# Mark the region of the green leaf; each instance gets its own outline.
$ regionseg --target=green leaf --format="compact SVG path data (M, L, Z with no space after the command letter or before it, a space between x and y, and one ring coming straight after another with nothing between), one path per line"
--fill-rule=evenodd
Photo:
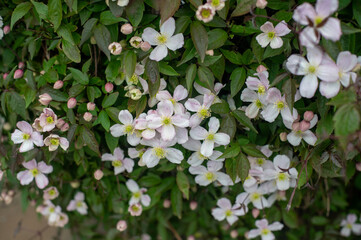
M136 110L136 117L139 117L140 114L143 113L147 105L147 98L146 96L142 96L137 102L135 112Z
M214 29L208 32L208 49L211 50L216 49L223 46L225 42L226 42L228 38L228 34L224 30L217 28L219 29Z
M241 149L239 145L234 145L230 147L227 147L223 154L219 157L218 158L218 159L227 158L225 159L229 158L232 158L236 157L239 153Z
M176 26L175 33L173 34L183 33L185 32L191 22L192 22L189 16L182 16L176 19Z
M341 91L327 103L327 105L336 106L334 107L339 107L346 104L355 102L356 100L356 94L354 89L352 88L348 90Z
M118 144L119 139L115 137L112 136L111 133L107 132L105 134L105 139L108 147L110 151L110 152L114 152L115 148L119 145Z
M130 1L126 8L125 7L126 14L133 27L137 27L143 18L144 6L143 0L132 0L134 1Z
M74 80L79 83L83 85L87 85L89 83L89 79L87 74L82 73L80 70L73 68L68 68L70 71Z
M171 66L164 62L159 62L159 69L160 73L161 73L168 76L179 76L179 72L178 74Z
M221 49L221 51L226 59L227 59L232 63L239 65L242 65L242 55L240 53L233 51L232 51Z
M341 22L341 27L343 35L353 34L361 32L361 29L359 28L355 28L350 24L348 24Z
M298 227L298 221L296 213L293 211L287 211L286 209L282 208L282 217L283 221L289 228L293 229Z
M294 101L297 89L295 80L291 78L290 78L283 84L282 88L283 92L285 95L285 99L288 106L292 114L293 109Z
M124 60L125 72L128 79L129 79L133 76L135 69L137 61L137 57L134 51L130 50L128 51L126 51L124 55Z
M199 80L205 84L209 90L213 91L214 87L214 83L215 79L213 73L206 67L200 66L198 69L198 76Z
M234 138L236 131L237 127L236 125L236 121L234 117L230 114L226 114L222 119L221 125L220 128L220 132L221 132L225 133L229 135L231 140Z
M335 114L333 118L335 129L335 134L338 136L346 136L354 132L359 129L360 121L360 114L357 108L352 104L348 104L340 107Z
M203 62L205 57L205 54L207 50L208 46L208 35L206 30L202 24L198 21L192 23L190 28L191 30L191 37L195 47L201 59L201 62Z
M184 194L187 200L189 199L189 190L190 186L187 175L183 172L182 171L178 171L177 173L176 180L179 190Z
M231 17L234 17L241 16L250 12L251 8L256 4L256 0L240 0L238 4L233 12L232 11Z
M266 157L260 150L256 148L256 145L252 144L248 144L246 145L242 145L241 148L243 152L249 156L253 157L262 158L266 158Z
M106 111L108 115L114 122L119 123L120 123L118 117L120 110L114 107L108 107L110 108L106 108Z
M158 185L162 182L162 178L160 176L150 173L140 179L139 182L140 185L146 187L152 187Z
M112 13L115 17L119 17L122 16L124 9L124 7L121 7L117 5L117 1L109 1L109 8Z
M9 104L11 111L12 111L18 114L24 119L26 118L26 111L25 106L26 108L26 103L23 97L17 93L15 92L11 92L10 97L10 106Z
M119 95L119 92L115 92L107 96L105 96L102 102L102 106L103 108L107 108L113 105L116 101Z
M126 22L127 20L123 18L119 17L115 17L111 12L112 11L105 11L101 12L99 21L104 25L109 25L114 24L120 22Z
M106 131L109 131L110 127L110 120L106 112L106 111L103 110L99 113L97 121L99 121L103 127Z
M163 23L169 18L173 16L174 14L178 9L180 5L180 0L161 0L160 3L160 8L161 22Z
M353 16L354 16L359 26L361 27L361 0L353 0L352 5L353 12Z
M196 64L193 64L189 65L186 71L186 76L185 76L187 88L188 92L192 89L194 80L197 73L197 69Z
M31 1L34 6L36 11L41 19L47 19L48 17L48 6L41 2L37 2L33 0L31 0Z
M252 51L254 54L259 64L263 60L264 48L261 47L256 40L256 39L254 36L251 41L251 45Z
M320 216L313 216L311 219L311 223L317 226L322 226L327 224L328 223L328 219L326 217Z
M307 166L307 170L305 167L302 172L300 170L302 167L302 165L300 169L299 168L299 174L298 189L299 189L304 185L306 184L308 179L312 176L313 168L311 162L312 161L308 161Z
M89 148L100 156L99 145L95 137L93 132L86 127L84 126L83 125L80 129L80 136L82 139L82 140Z
M245 114L243 111L237 110L235 110L232 112L235 118L244 126L249 128L256 133L258 133L258 132L255 128L250 120Z
M62 37L62 38L68 42L73 45L75 45L75 44L71 31L72 33L71 25L63 25L59 27L57 31L58 35Z
M244 68L239 68L241 67L234 69L230 77L231 83L231 96L232 98L240 91L243 86L245 82L246 76L246 72Z
M108 47L111 42L111 38L109 30L103 25L102 24L98 24L94 29L94 37L98 46L107 57L109 61L110 59L110 52L108 48Z
M64 39L62 39L62 42L63 50L65 54L68 58L74 62L79 63L81 62L81 57L80 52L77 46L72 44Z
M255 33L260 33L260 30L257 28L249 27L241 25L233 25L231 29L232 32L238 35L245 36L251 35Z
M62 18L62 5L61 0L49 0L48 3L48 9L49 13L48 14L50 22L53 23L54 27L54 30L57 31L57 30L61 24Z
M69 92L69 97L75 97L79 95L86 87L84 85L80 84L76 84L74 85L70 88L68 94Z
M90 38L93 32L93 30L95 25L98 21L98 19L94 18L92 18L88 20L84 25L81 37L80 45L81 45Z
M159 89L160 85L160 78L159 67L158 62L148 59L146 62L145 67L145 71L147 78L148 76L148 81L149 91L150 97L155 97Z
M11 23L10 25L11 29L13 28L14 24L24 16L25 16L25 14L29 12L33 5L29 2L24 2L19 4L18 4L14 10L11 16Z
M238 159L234 158L229 158L225 160L225 163L226 173L229 175L233 182L235 182L239 174L239 169L240 169L239 165L240 161Z
M63 102L67 102L68 100L68 95L65 93L59 90L53 89L53 88L48 86L44 86L41 90L41 94L46 93L47 93L51 96L54 101Z
M174 186L171 191L171 203L173 214L179 218L180 220L182 217L182 205L183 207L182 200L182 194L178 187L176 186Z
M239 155L238 162L239 160L239 173L238 175L242 181L243 183L249 175L250 165L248 158L241 152Z
M211 107L211 111L217 114L226 114L230 112L229 105L226 101L222 99L221 102L222 103L214 103Z

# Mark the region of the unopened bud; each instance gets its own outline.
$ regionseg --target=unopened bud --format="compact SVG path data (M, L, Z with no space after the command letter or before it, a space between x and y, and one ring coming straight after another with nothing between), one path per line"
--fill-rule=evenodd
M135 48L139 48L142 41L142 38L137 36L133 36L130 40L130 42L129 40L131 46Z
M294 122L292 125L292 130L295 131L299 131L300 129L300 123L298 122Z
M5 80L9 74L8 73L4 73L3 76L3 80Z
M253 208L252 211L252 215L255 219L259 216L260 212L259 209L255 208Z
M187 240L195 240L195 237L192 235L191 235L187 237Z
M94 45L97 43L95 38L94 37L93 35L90 39L90 43Z
M44 69L43 71L42 69L40 72L41 75L44 75L45 73Z
M81 184L77 181L71 181L70 184L73 189L74 187L74 189L79 187L80 185Z
M96 180L100 180L103 176L104 174L102 170L99 169L94 172L94 177Z
M214 50L207 50L206 53L206 55L213 56L214 54Z
M314 113L311 111L307 111L303 114L305 115L303 116L305 121L306 121L310 122L313 118L314 117Z
M284 132L280 133L279 137L280 135L280 140L283 142L287 141L287 133L285 132Z
M11 30L9 25L5 25L7 26L4 26L3 31L5 35L11 32L9 31Z
M231 238L236 239L238 237L238 233L237 230L232 230L230 234Z
M171 205L171 201L167 199L166 198L163 202L163 207L165 208L169 208Z
M267 6L268 2L265 0L257 0L256 5L257 8L263 9Z
M23 70L19 69L17 69L14 74L14 79L18 79L22 77L23 77Z
M198 203L195 201L191 201L190 204L190 209L193 211L197 209Z
M92 114L89 112L85 112L83 116L84 120L88 122L92 120Z
M125 25L124 23L121 27L121 32L125 35L131 34L133 32L133 28L131 24L127 23Z
M105 91L108 93L112 92L114 87L115 86L111 83L109 82L105 84Z
M64 82L61 80L59 80L55 82L53 86L54 89L61 89L63 86Z
M65 123L61 128L60 130L63 132L67 131L69 128L69 124L67 123Z
M58 119L56 125L57 128L61 129L61 128L65 123L66 122L62 119Z
M96 110L95 109L96 105L94 104L96 103L88 102L87 105L87 110L90 111Z
M110 54L116 55L120 55L122 51L122 47L120 43L116 42L111 43L108 47L108 50L112 53Z
M10 131L11 129L11 124L9 122L5 122L3 126L3 129L6 131Z
M259 74L260 73L264 71L267 71L267 68L265 66L261 65L259 65L256 70Z
M310 127L310 122L304 120L300 122L300 131L303 131L301 132L307 131Z
M19 69L23 69L25 67L25 63L24 62L20 62L19 61L18 66Z
M133 89L129 91L129 95L132 100L139 100L141 98L142 94L140 90L136 88Z
M50 105L48 104L52 101L52 97L47 93L43 93L45 94L39 95L39 102L43 105L45 106Z
M145 52L149 51L149 50L151 47L150 43L146 41L144 43L143 41L140 45L141 50Z
M67 103L67 107L70 109L74 108L76 106L77 102L78 101L74 98L70 98Z
M126 230L127 228L127 224L125 220L122 220L118 221L118 222L116 227L118 231L122 232Z
M356 163L356 167L357 171L361 172L361 162L357 162L359 163Z

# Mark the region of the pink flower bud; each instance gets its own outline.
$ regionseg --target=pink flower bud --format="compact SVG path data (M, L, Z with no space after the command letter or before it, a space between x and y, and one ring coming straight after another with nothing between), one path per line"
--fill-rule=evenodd
M7 74L9 73L4 73L3 76L4 81L7 77L9 75Z
M236 239L238 235L238 234L237 230L232 230L230 234L231 238Z
M65 123L61 128L60 130L63 132L67 131L69 128L69 124L67 123Z
M61 129L62 127L65 123L66 122L62 119L58 119L56 125L57 128Z
M167 199L166 198L163 202L163 207L165 208L169 208L171 205L171 201Z
M88 102L87 105L87 110L90 111L96 110L95 109L96 105L94 104L96 103Z
M196 208L197 210L198 203L195 201L191 201L190 204L190 208L193 212Z
M83 117L85 121L89 122L90 121L92 120L92 114L89 112L85 112L87 113L84 113Z
M74 98L70 98L67 103L67 107L70 109L74 108L76 106L77 102L78 101Z
M300 122L300 130L303 132L309 129L310 127L310 122L304 120Z
M260 73L264 71L267 71L267 68L265 66L261 65L259 65L256 70L257 70L258 73Z
M113 91L114 85L113 84L108 82L108 83L105 84L105 91L109 93Z
M192 235L191 235L187 237L187 240L195 240L195 237Z
M102 170L99 169L94 172L94 177L96 180L100 180L103 176L104 175Z
M48 104L52 101L52 97L47 93L43 93L45 94L39 95L39 101L42 105L47 106L45 105L50 105Z
M255 208L253 208L252 211L252 215L255 219L259 216L260 212L259 209Z
M17 69L14 74L14 79L18 79L22 77L23 77L23 70L19 69Z
M61 80L59 80L55 82L53 86L54 89L61 89L63 86L64 82Z
M356 163L356 167L357 171L361 172L361 162L357 162L359 163Z
M314 115L315 114L311 111L306 111L304 114L304 120L309 122L313 119Z
M146 42L141 42L140 45L141 50L145 52L146 52L151 48L151 44L150 46L149 42L145 41Z
M43 71L42 69L40 72L41 75L44 75L45 73L44 69Z
M19 61L18 66L19 69L23 69L25 67L25 63L24 62L20 62Z
M121 32L126 35L131 34L133 32L133 28L131 24L127 23L125 25L124 23L121 27Z
M300 129L300 123L298 122L294 122L292 125L292 130L297 131L301 130Z
M285 132L284 132L280 133L279 137L280 135L280 140L283 142L287 141L287 133Z
M268 2L265 0L257 0L256 5L257 8L263 9L267 6Z
M9 25L5 25L7 26L4 26L3 31L5 35L9 33L10 31L11 30Z
M116 225L117 230L121 232L126 230L127 228L127 222L124 220L120 220L119 222L118 220L117 227Z
M207 50L206 53L206 55L213 56L214 54L214 50Z

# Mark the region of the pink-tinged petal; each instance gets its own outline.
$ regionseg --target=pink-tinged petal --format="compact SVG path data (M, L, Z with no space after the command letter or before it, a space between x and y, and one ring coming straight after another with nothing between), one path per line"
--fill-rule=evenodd
M25 140L21 145L19 149L19 152L26 152L32 150L34 147L33 141L29 140Z
M141 200L142 205L146 207L148 207L150 205L151 199L149 195L142 195Z
M189 125L189 121L186 117L186 115L182 115L178 114L172 117L172 123L176 126L183 128L188 127Z
M44 188L48 185L49 181L47 177L44 174L40 173L35 177L35 179L36 183L39 188L39 189L43 189Z
M312 74L311 74L304 76L300 84L300 88L299 86L301 96L307 98L311 98L314 96L318 86L318 81L316 76Z
M246 88L242 91L241 96L241 100L244 102L253 102L257 100L258 99L258 95L257 93L253 91L248 88Z
M333 82L337 81L339 77L338 72L339 69L338 68L336 64L332 63L328 64L322 64L318 67L317 72L317 77L324 81L329 82Z
M233 185L233 182L232 179L229 177L230 176L222 172L216 172L217 180L220 184L224 186L228 186Z
M210 95L212 94L211 90L208 89L200 85L195 82L194 85L194 87L198 93L205 95L205 94Z
M238 220L238 217L234 215L232 215L226 218L226 219L229 224L232 225Z
M30 171L26 170L24 171L20 171L17 175L17 179L20 181L21 185L26 185L30 184L33 180L34 178L32 174L31 175Z
M220 161L222 162L226 159L222 158L218 158L222 155L223 155L223 153L219 151L213 151L213 153L209 158L210 160L215 161Z
M216 133L218 130L220 126L220 124L219 120L215 117L211 117L208 124L209 128L209 132Z
M267 121L270 122L274 122L274 121L277 117L279 115L279 111L274 104L269 104L261 113L262 117Z
M343 73L341 78L340 79L341 84L345 87L348 87L350 83L351 80L354 84L356 82L357 74L353 72L348 72L350 73Z
M217 203L217 204L221 209L226 210L231 209L232 207L231 201L229 199L225 198L222 198L218 200Z
M161 34L163 34L167 36L168 37L172 36L174 34L175 28L175 22L174 18L170 17L171 18L168 18L165 22L161 24L160 29Z
M155 48L154 48L149 57L152 60L154 60L158 62L165 58L168 54L168 50L166 46L164 45L160 45Z
M188 92L186 88L181 85L179 85L175 88L174 93L174 98L176 101L180 101L184 99L188 96Z
M116 124L111 127L110 128L111 135L114 137L118 137L122 136L126 134L125 130L125 126L124 125Z
M356 214L348 214L347 217L347 223L353 224L354 223L357 221L357 217Z
M196 112L201 108L201 104L195 99L193 98L188 99L185 103L185 107L188 108L186 109L192 112Z
M74 211L76 208L76 201L75 200L71 200L67 207L67 211Z
M278 231L283 229L284 225L282 223L278 222L273 222L275 223L270 224L268 227L269 230L274 231Z
M140 83L143 89L144 93L144 94L148 93L148 85L147 80L146 82L143 78L139 77L138 78Z
M166 125L163 125L161 131L162 140L167 141L168 141L172 140L175 136L176 133L175 130L174 126L170 124Z
M35 159L30 160L32 161L24 162L22 164L23 166L28 169L33 169L37 167L37 163Z
M270 47L273 49L277 49L281 47L282 47L283 43L283 40L279 37L275 37L271 40L270 44Z
M118 147L114 149L114 156L116 160L120 160L124 159L124 151L122 150Z
M305 58L299 55L292 54L287 60L286 65L286 66L289 71L293 74L298 75L303 75L307 74L309 64Z
M311 65L316 67L320 65L324 57L325 53L318 47L309 47L311 48L307 48L307 58L308 60Z
M305 131L302 135L302 138L310 145L314 146L317 140L317 137L309 130Z
M123 166L119 167L114 167L114 175L117 175L125 171L125 167Z
M316 12L313 6L309 3L303 3L294 10L293 19L303 25L308 25L308 17L311 21L312 20L316 17Z
M263 84L258 78L252 77L249 76L246 81L245 83L246 83L248 89L255 91L257 91L259 86L263 85Z
M283 36L284 36L291 32L291 31L288 27L285 21L282 21L276 25L275 30L276 35L280 37Z
M333 13L338 9L338 0L317 0L315 7L317 14L318 15L323 17L327 17L331 15Z
M177 143L179 144L183 144L188 141L188 130L186 128L182 128L176 127L176 135Z
M152 45L158 45L158 44L157 40L160 35L157 31L152 28L148 27L144 30L144 31L142 35L142 37L143 41L147 41L148 42Z
M342 228L340 234L342 235L340 236L349 237L351 234L351 229L347 228L349 227L346 227Z
M203 174L207 172L207 170L204 166L200 165L201 166L192 166L189 168L189 172L194 175L199 175Z
M282 100L281 92L276 88L273 88L269 89L269 90L267 94L267 101L270 103L276 103L281 100Z
M178 49L183 47L184 43L184 37L182 33L180 33L171 37L167 40L166 45L170 50L174 51Z
M171 162L176 164L180 164L181 162L184 158L183 154L180 150L173 148L167 148L166 150L165 157Z
M84 193L82 192L77 192L74 198L75 200L80 201L84 201L85 197Z
M139 187L137 183L134 180L130 179L126 182L126 185L129 191L133 193L137 192L139 191Z
M214 90L216 93L217 96L223 87L224 88L226 85L225 83L224 85L220 83L216 83L214 87Z
M33 129L31 125L25 121L21 121L16 124L17 128L18 128L23 132L29 134L31 134L33 131Z
M212 184L212 181L207 179L205 176L206 175L199 175L195 177L195 182L201 186L206 186L210 184L211 182Z
M170 117L173 113L173 105L171 101L167 100L160 102L157 107L158 112L161 116L165 116Z
M44 146L43 136L38 132L33 132L31 135L31 139L36 146L40 147Z
M39 162L38 167L39 171L43 173L48 174L52 172L53 171L53 167L51 165L47 165L44 161L40 161L42 162Z
M230 142L230 136L228 134L224 133L218 133L214 135L214 142L220 145L228 145Z
M166 90L162 90L164 91L159 91L156 95L157 100L160 101L168 100L172 99L172 97L170 93Z
M189 120L189 127L193 128L199 126L203 119L196 113L197 114L193 114Z
M268 33L262 33L258 35L257 35L256 39L258 43L259 44L260 44L262 48L268 47L266 46L271 42L271 38L268 37Z
M207 169L212 172L216 172L220 170L221 168L222 170L223 164L224 163L217 161L208 161L207 164Z
M67 150L69 146L69 142L66 138L62 137L60 137L60 145L62 149L66 151Z
M288 169L290 165L290 159L285 155L278 155L274 158L273 162L274 160L274 165L277 171L284 171L280 169Z
M131 133L133 134L128 134L127 137L127 142L132 146L137 146L139 144L141 139L140 138L136 133Z
M148 115L147 118L148 124L148 128L155 129L156 129L162 126L163 125L162 120L162 118L160 116L156 115Z
M188 158L187 163L194 167L197 166L201 165L203 163L204 159L199 156L201 155L197 152L195 152Z
M113 155L108 153L104 154L103 154L101 158L103 162L104 161L114 161L118 159Z
M248 196L249 194L245 192L238 194L236 198L236 203L238 204L242 204L247 205L249 202L249 196Z
M355 235L361 235L361 224L353 224L352 227L352 231L353 231Z
M139 156L139 151L138 151L134 148L128 148L128 155L132 158L138 158Z
M257 220L255 223L256 226L260 229L264 229L268 227L268 223L267 219L260 219L262 220Z
M342 51L344 52L340 52L337 58L337 66L345 72L349 72L350 71L356 66L357 62L357 56L353 54L352 54L348 51Z
M323 37L329 40L336 41L338 41L341 37L342 34L340 20L335 18L329 18L325 24L322 27L318 28L319 31Z
M129 111L127 110L121 110L119 113L118 117L119 121L125 125L131 125L133 122L133 117Z
M139 119L135 119L134 124L134 128L138 130L143 130L147 128L147 120L144 118L137 118Z
M219 221L223 221L226 217L225 212L223 209L219 208L214 208L216 209L212 209L212 214L215 219Z
M203 106L207 109L209 109L212 104L213 104L215 97L216 96L212 95L205 94L203 97Z
M21 130L15 129L14 133L12 133L11 138L12 141L16 144L22 143L24 140L23 136L23 132L19 131Z
M207 137L208 133L208 131L202 127L198 126L199 127L195 127L190 130L190 135L193 139L198 140L203 140Z
M142 160L145 165L149 168L151 168L157 165L158 164L160 159L156 157L152 150L153 149L148 149L143 155Z
M253 229L249 231L247 237L250 239L255 238L261 235L261 230L257 229Z
M199 140L195 140L191 138L188 141L182 145L184 148L190 151L199 151L201 146L201 142Z
M287 135L287 139L290 144L294 146L298 146L301 143L302 137L298 134L292 131L292 132Z
M293 112L292 114L288 106L286 107L284 107L281 111L281 115L284 123L287 128L287 124L288 125L287 123L290 123L292 124L298 117L297 109L293 108ZM292 125L290 127L290 129L292 129Z
M201 152L201 154L207 157L211 156L213 152L214 145L214 141L209 140L205 140L202 144L200 152Z
M126 172L131 173L133 170L134 165L134 161L133 160L129 158L125 158L123 162L124 168L128 171Z
M155 130L151 129L147 129L143 131L142 132L142 137L147 140L153 139L154 138L156 134Z
M339 81L333 82L329 82L321 81L320 85L319 90L322 96L325 96L327 98L331 98L337 95L340 89L340 83Z
M320 40L320 36L315 29L310 27L307 27L300 33L299 38L300 43L302 46L311 47L316 47Z
M247 107L245 111L246 116L251 119L255 118L258 114L259 113L259 109L255 101L254 103L253 103L248 106Z
M265 33L271 32L275 30L275 29L272 23L268 21L267 22L263 24L260 28L261 31Z

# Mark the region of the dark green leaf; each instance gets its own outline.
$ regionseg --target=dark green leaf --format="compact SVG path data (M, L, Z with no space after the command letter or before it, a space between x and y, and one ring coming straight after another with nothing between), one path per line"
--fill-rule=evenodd
M214 82L215 80L212 72L206 67L204 67L200 66L198 69L198 76L199 80L205 84L209 90L213 91L214 87Z
M173 214L179 218L180 220L182 217L182 205L183 207L182 198L182 194L178 187L176 186L174 186L171 191L171 203Z
M115 17L110 11L104 11L102 12L101 12L99 21L104 25L109 25L114 24L120 22L126 22L127 20L123 18L119 17Z
M92 36L93 30L95 25L98 21L98 19L94 18L92 18L88 20L84 25L81 37L80 45L81 45L86 41Z
M249 156L260 158L266 158L266 157L260 150L255 147L257 146L252 144L248 144L246 145L242 145L241 148L243 152Z
M229 105L226 101L222 99L221 102L222 103L214 103L211 107L211 111L217 114L226 114L230 112Z
M297 89L295 80L294 80L291 78L289 78L283 85L282 89L284 94L285 94L285 99L288 106L292 114L293 109L294 101Z
M221 125L220 128L220 132L221 132L225 133L229 135L231 140L234 138L236 131L237 127L236 126L236 121L234 117L230 114L226 114L222 119Z
M193 84L197 71L197 68L195 64L190 64L192 65L189 65L186 71L186 76L185 76L188 93L192 88Z
M111 38L109 30L103 25L102 24L98 24L94 29L94 37L98 46L107 57L110 61L110 52L108 49L108 47L111 42Z
M360 114L357 108L351 104L347 104L340 107L335 114L333 118L333 120L335 124L335 132L337 136L346 136L354 132L359 129L360 121Z
M236 157L239 153L241 149L239 145L234 145L230 147L227 147L223 154L219 157L218 158L218 159L227 158L232 158Z
M143 0L132 0L134 1L130 1L130 2L125 9L127 16L129 20L134 27L137 27L143 18L144 6Z
M251 8L256 4L256 0L240 0L238 4L233 12L232 11L231 17L234 17L241 16L250 12Z
M180 5L180 0L161 0L160 3L160 8L161 22L163 23L169 18L173 16L174 14L178 9Z
M196 21L198 22L193 22L191 25L191 37L195 47L201 59L201 62L203 62L205 57L205 54L207 50L208 46L208 35L206 30L203 25L200 22Z
M245 181L249 174L250 164L248 158L241 152L239 155L238 159L239 163L239 176L243 183Z
M48 12L50 22L53 23L54 27L54 29L56 32L61 23L62 19L62 5L61 0L49 0L48 3L48 8L49 14Z
M228 35L224 30L220 29L214 29L208 32L208 49L212 50L223 46L226 41L227 41Z
M22 96L15 92L11 92L10 97L10 105L11 111L12 111L18 114L24 119L26 118L26 108L25 110L26 104L24 99Z
M80 70L73 68L68 68L70 71L72 75L74 80L79 83L83 85L87 85L89 83L89 79L87 74L82 73Z
M124 56L124 60L125 72L128 79L129 79L133 76L135 69L137 61L137 57L134 51L130 50L126 52L125 52Z
M360 28L361 26L361 0L353 0L352 5L353 12L353 16L354 16Z
M48 6L41 2L37 2L33 0L31 0L31 1L34 6L36 11L41 19L47 19L48 17Z
M11 29L13 28L14 24L24 16L25 16L25 14L29 12L32 7L32 4L29 2L25 2L18 4L14 10L11 16L11 23L10 25Z
M82 139L82 140L89 148L100 156L99 147L99 145L95 137L93 132L86 127L84 126L83 125L80 129L80 136Z
M81 62L81 57L80 52L77 46L72 44L64 39L62 39L62 42L63 50L65 54L68 58L74 62L79 63Z
M69 97L75 97L81 93L85 88L85 86L81 84L76 84L72 86L69 90Z
M240 91L243 86L245 82L246 76L246 72L244 68L239 68L241 67L234 69L230 77L231 83L231 96L232 98Z
M221 51L226 59L230 61L230 62L238 65L242 65L242 55L240 53L233 51L232 51L221 49Z
M110 127L110 120L107 114L103 109L99 114L98 117L97 122L98 120L106 131L109 131Z
M239 110L235 110L232 112L235 118L244 126L249 128L253 131L257 133L259 132L255 129L255 128L250 120L245 114L243 111Z
M148 59L145 66L145 72L148 78L148 83L150 96L153 97L155 96L159 89L160 85L160 78L159 67L158 62Z
M178 171L177 173L176 180L179 190L185 195L186 199L189 199L189 190L190 186L187 175L183 172L182 171Z
M116 101L119 95L119 92L115 92L109 95L104 97L102 104L102 106L103 108L107 108L113 105Z
M164 62L159 62L159 67L160 73L161 73L168 76L179 76L179 72L178 74L171 66Z

